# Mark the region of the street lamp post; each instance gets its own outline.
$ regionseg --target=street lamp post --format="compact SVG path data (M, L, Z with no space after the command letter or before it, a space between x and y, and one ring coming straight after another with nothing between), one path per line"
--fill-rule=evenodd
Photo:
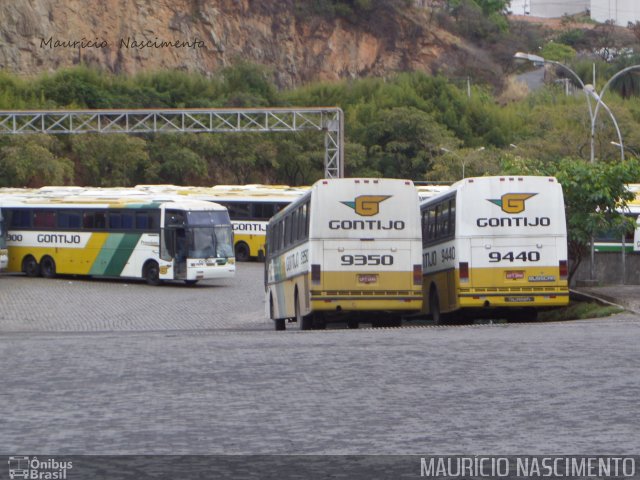
M561 68L569 72L581 87L584 93L588 108L591 126L594 124L595 116L594 110L592 106L589 93L585 89L585 85L579 75L565 64L552 60L546 59L538 55L521 52L516 52L513 57L517 59L529 61L537 65L551 64ZM591 145L590 158L591 162L594 162L594 144L592 141Z
M623 163L625 159L624 154L624 146L621 133L616 119L611 110L604 102L599 94L595 92L593 85L589 84L584 86L585 91L591 95L597 102L591 121L591 131L590 135L591 151L591 155L594 156L595 134L595 125L600 105L602 105L609 115L614 125L618 138L618 142L616 145L620 147L621 160Z
M613 113L607 105L603 102L602 98L613 81L629 71L636 69L640 69L640 65L635 65L622 69L611 77L605 84L599 94L597 94L593 85L585 85L581 78L571 69L562 63L546 59L540 56L521 52L517 52L513 58L530 61L538 65L550 64L555 65L566 70L574 77L581 87L586 97L589 112L591 129L590 134L590 160L593 164L595 160L595 125L600 106L604 107L609 114L615 127L618 137L621 157L621 161L624 162L624 146L621 133L617 122ZM591 240L591 253L590 278L593 282L595 276L594 266L595 262L595 257L594 240L592 235ZM621 251L622 258L623 284L626 282L626 264L624 238ZM596 105L594 110L590 100L590 96L596 100Z
M461 164L462 172L462 179L466 178L465 175L465 164L466 164L465 160L462 156L451 150L445 147L440 147L440 150L446 153L448 153L458 158ZM480 147L475 150L478 152L485 150L484 146Z

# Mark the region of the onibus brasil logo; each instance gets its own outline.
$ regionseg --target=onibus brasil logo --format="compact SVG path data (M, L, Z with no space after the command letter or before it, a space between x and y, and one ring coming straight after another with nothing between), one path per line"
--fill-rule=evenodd
M71 461L59 461L55 459L49 458L45 460L40 460L36 457L22 456L11 456L8 458L9 474L9 478L14 479L18 478L25 479L52 480L63 480L67 479L67 470L74 468Z
M378 214L380 209L379 204L392 196L374 195L362 195L355 198L354 201L343 201L341 202L354 210L359 216L373 216Z
M538 193L509 193L504 195L499 199L486 199L490 202L500 207L505 213L513 214L522 213L525 209L525 201Z

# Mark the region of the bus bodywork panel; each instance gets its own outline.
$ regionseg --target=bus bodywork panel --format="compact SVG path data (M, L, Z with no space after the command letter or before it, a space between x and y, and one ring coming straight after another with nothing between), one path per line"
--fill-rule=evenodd
M425 312L429 313L429 297L432 286L437 289L441 312L450 312L461 308L514 307L540 307L563 306L568 304L566 224L561 186L555 180L545 177L485 177L465 180L453 186L455 193L448 196L455 201L455 236L449 242L426 244L423 255L423 265L425 277Z

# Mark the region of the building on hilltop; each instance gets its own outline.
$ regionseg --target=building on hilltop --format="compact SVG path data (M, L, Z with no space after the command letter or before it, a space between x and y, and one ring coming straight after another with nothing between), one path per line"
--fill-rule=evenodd
M596 21L601 22L611 21L617 25L625 27L630 23L634 23L640 20L640 2L637 0L591 0L591 18Z
M516 15L529 15L537 17L550 18L557 18L567 14L571 15L586 12L590 7L590 0L511 0L509 11Z

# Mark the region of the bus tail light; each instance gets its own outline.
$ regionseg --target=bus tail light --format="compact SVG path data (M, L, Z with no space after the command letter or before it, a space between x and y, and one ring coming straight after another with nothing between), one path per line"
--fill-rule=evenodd
M321 266L318 264L312 264L311 267L311 280L313 284L320 284L321 278Z
M422 266L421 264L417 264L413 266L413 284L416 285L422 285L423 274L422 271Z
M469 269L468 262L460 262L459 267L459 276L460 282L468 282L469 280Z
M566 260L560 260L559 263L559 275L561 280L567 280L568 276L568 265Z

